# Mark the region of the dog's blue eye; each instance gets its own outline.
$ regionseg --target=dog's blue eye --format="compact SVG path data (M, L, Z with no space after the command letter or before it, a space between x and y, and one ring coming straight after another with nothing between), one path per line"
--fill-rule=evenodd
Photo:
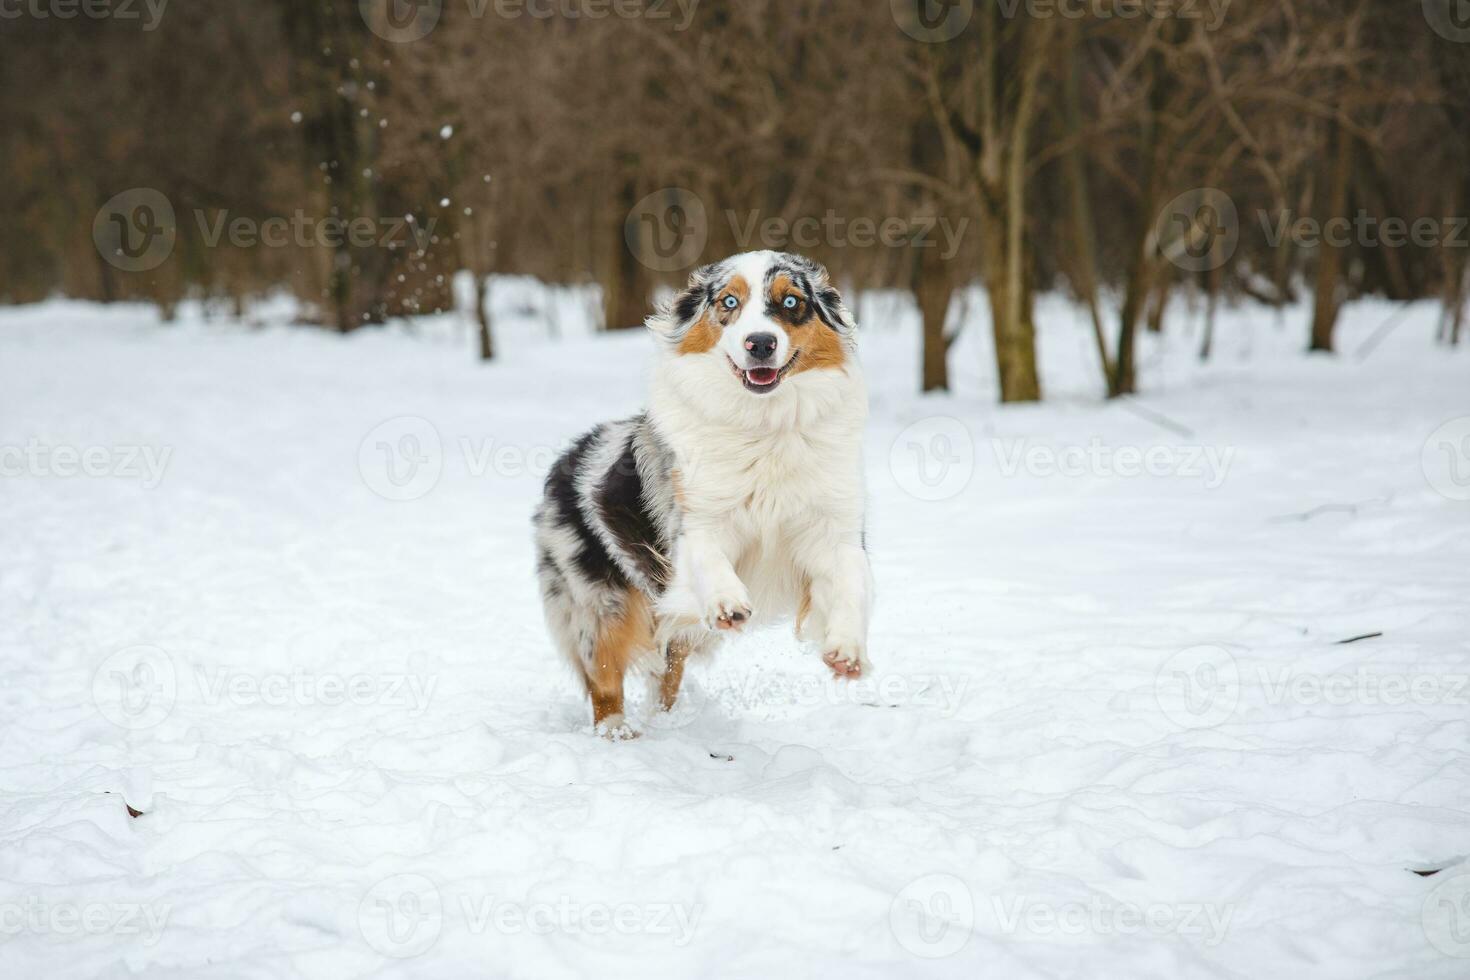
M738 300L733 296L726 296L723 303L726 309L733 310L738 306Z
M783 302L784 307L789 310L794 310L798 305L798 299L794 296L787 296Z

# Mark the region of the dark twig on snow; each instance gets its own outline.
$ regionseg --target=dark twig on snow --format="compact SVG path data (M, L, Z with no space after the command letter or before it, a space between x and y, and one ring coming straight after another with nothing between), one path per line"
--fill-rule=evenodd
M1385 505L1391 502L1391 497L1372 499L1358 503L1350 504L1330 504L1320 505L1308 511L1295 514L1280 515L1270 519L1272 523L1282 523L1298 521L1304 522L1322 514L1338 512L1346 513L1350 516L1356 517L1360 509L1373 505Z

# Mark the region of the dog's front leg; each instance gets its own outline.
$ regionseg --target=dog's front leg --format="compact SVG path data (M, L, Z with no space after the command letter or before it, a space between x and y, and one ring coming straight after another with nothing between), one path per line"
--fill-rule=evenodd
M824 661L838 677L857 678L872 670L866 651L872 589L870 569L866 553L860 544L839 544L823 550L817 560L807 563L810 582L811 628L803 633L821 645Z
M694 620L711 630L739 630L753 615L748 591L736 573L724 546L714 532L697 528L686 528L675 542L673 583L660 611L677 619Z

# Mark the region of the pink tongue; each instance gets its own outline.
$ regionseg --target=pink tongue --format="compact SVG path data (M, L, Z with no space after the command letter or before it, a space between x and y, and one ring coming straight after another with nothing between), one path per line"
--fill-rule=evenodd
M755 384L761 386L772 384L776 379L778 375L777 369L771 368L758 368L747 371L747 376L750 381Z

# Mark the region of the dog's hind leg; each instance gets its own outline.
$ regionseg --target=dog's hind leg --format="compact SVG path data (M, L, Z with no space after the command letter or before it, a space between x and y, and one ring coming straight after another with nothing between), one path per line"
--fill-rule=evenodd
M653 635L652 617L647 599L641 591L629 589L621 610L602 624L593 647L590 663L584 664L584 675L593 710L594 725L600 730L614 737L630 737L624 718L624 677L630 665L652 647Z
M687 659L691 650L691 643L686 639L676 636L667 641L664 648L664 666L659 685L659 694L662 710L671 711L677 700Z

